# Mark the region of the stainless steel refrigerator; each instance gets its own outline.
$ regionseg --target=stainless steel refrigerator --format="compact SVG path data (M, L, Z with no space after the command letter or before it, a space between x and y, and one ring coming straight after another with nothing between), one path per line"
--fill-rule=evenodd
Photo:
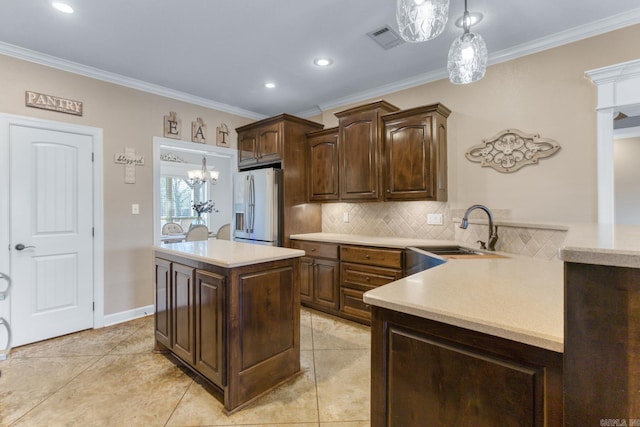
M235 241L275 246L282 246L282 204L281 183L282 170L273 168L267 168L241 172L234 174L234 207L235 221L233 237Z

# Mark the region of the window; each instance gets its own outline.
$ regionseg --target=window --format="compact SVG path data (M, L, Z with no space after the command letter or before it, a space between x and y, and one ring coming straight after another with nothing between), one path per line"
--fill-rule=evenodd
M201 202L207 200L208 185L204 185L194 188L190 187L182 177L163 175L160 181L160 199L161 223L171 222L175 222L179 223L183 220L193 220L198 216L192 208L192 204ZM203 215L206 224L208 214Z

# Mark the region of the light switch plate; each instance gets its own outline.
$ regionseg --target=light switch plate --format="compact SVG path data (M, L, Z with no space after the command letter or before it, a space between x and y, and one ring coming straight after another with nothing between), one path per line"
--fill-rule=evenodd
M348 212L344 212L343 215L343 221L344 223L348 223L349 221L349 214Z
M132 204L131 207L131 213L135 215L138 215L140 213L139 208L139 204Z
M427 217L427 224L432 225L443 225L443 215L441 214L428 214Z

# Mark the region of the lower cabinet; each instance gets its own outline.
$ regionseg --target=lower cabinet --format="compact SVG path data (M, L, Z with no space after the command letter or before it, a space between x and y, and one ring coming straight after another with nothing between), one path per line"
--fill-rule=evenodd
M373 307L372 332L372 382L371 425L376 427L425 425L433 426L563 426L563 408L562 399L563 385L562 372L563 354L378 307Z
M384 248L308 241L291 240L291 248L305 250L306 256L301 259L300 301L304 305L328 313L369 325L371 319L369 306L363 302L363 294L367 291L399 279L404 276L404 249Z
M363 294L367 291L399 279L403 277L404 251L400 249L365 247L360 246L342 245L340 254L341 260L340 307L340 312L344 317L364 323L369 324L371 319L370 309L368 305L363 302Z
M156 306L155 326L156 350L171 352L188 367L207 380L221 395L227 413L231 413L300 372L300 314L299 259L288 259L232 268L224 268L198 261L162 253L155 258Z
M307 256L301 258L300 292L301 302L313 308L319 309L338 310L340 301L339 296L339 277L340 273L339 252L339 245L335 244L330 244L310 242L292 241L292 248L304 250Z

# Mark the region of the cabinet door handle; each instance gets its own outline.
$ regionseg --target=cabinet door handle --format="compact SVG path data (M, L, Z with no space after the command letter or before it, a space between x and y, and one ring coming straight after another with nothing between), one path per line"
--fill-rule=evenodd
M311 252L315 252L316 250L316 248L312 248L311 251Z
M365 279L368 283L370 281L370 277L365 277Z
M365 255L366 260L367 259L370 259L370 255Z

